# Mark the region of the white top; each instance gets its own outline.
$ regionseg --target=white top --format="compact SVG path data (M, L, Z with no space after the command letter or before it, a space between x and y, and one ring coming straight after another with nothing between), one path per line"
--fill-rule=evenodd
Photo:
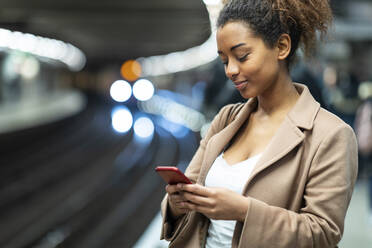
M217 157L209 171L206 178L205 185L207 187L221 187L229 189L241 194L245 185L251 174L262 153L249 158L233 165L229 165L225 160L222 153ZM232 242L232 238L236 222L231 220L214 220L212 218L208 231L206 244L206 248L213 248L217 247L222 248L231 248Z

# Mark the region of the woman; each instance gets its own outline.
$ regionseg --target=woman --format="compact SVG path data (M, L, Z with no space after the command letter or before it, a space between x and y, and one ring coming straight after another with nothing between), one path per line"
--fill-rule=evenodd
M321 108L304 85L293 83L288 72L296 50L301 44L308 55L316 37L316 29L325 32L331 19L331 12L327 0L260 0L232 0L227 3L219 14L217 36L218 53L225 66L226 75L234 82L236 88L243 97L250 100L245 103L224 106L214 119L185 173L196 184L188 185L166 185L167 194L162 203L163 227L161 237L171 241L169 247L252 247L291 247L336 247L341 238L344 220L357 174L357 148L355 136L351 128L336 116Z

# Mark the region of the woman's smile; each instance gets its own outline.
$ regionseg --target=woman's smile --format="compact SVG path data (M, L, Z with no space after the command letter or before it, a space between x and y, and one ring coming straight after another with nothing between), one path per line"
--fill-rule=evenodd
M234 82L235 88L238 90L243 90L246 86L248 83L248 81L243 81L239 82Z

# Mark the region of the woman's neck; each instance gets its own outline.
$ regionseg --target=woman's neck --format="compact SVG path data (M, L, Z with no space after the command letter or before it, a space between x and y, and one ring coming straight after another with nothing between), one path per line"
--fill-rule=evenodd
M282 115L286 115L289 111L295 104L298 98L299 98L299 94L294 86L290 77L288 74L285 74L275 83L262 94L258 96L258 105L256 113L262 116L273 117Z

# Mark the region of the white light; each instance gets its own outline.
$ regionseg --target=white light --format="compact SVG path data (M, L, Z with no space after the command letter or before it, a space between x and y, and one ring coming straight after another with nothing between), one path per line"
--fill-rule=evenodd
M11 38L12 32L8 30L4 29L0 29L0 38L1 36L0 43L0 47L9 47L9 45L11 42Z
M154 87L152 83L149 80L145 79L141 79L137 81L136 81L134 85L133 86L133 94L136 98L137 99L141 101L146 101L150 99L151 99L154 94Z
M86 62L86 58L83 52L79 49L69 43L65 43L61 41L53 39L45 38L31 34L8 30L4 29L0 29L0 49L11 49L20 51L32 54L38 56L59 61L67 65L71 70L76 71L81 70L84 66Z
M11 53L10 55L5 58L3 65L3 73L5 80L6 78L5 82L9 83L13 83L13 79L14 80L19 76L20 70L23 60L23 56L20 54L15 53Z
M217 58L217 47L215 39L216 32L212 32L211 36L202 45L190 48L184 51L176 52L165 55L158 56L154 56L143 58L138 59L143 69L143 76L154 76L163 75L167 74L174 73L181 71L189 70L210 62Z
M110 89L110 94L113 99L118 102L124 102L128 100L131 97L132 93L131 85L127 82L123 80L116 80L112 85Z
M148 138L153 136L154 132L154 125L152 121L147 117L142 117L138 119L137 119L134 124L134 131L136 135L142 138Z
M205 118L204 115L195 110L164 97L158 95L154 95L149 101L139 102L138 107L144 112L163 116L167 120L176 124L185 126L195 132L199 131L205 122Z
M203 2L207 5L217 5L221 3L221 0L203 0Z
M38 61L33 57L27 57L23 62L22 66L20 70L20 74L25 78L27 79L31 79L33 78L39 73L40 69L40 65Z
M30 34L25 34L22 38L22 45L23 43L22 51L26 52L27 53L33 53L35 50L36 45L37 47L37 39L34 35Z
M176 53L171 53L167 55L164 56L164 63L163 61L166 70L170 72L177 71L181 71L185 67L184 60L183 62L184 58L180 53L178 53L174 52Z
M115 130L120 133L124 133L129 131L131 128L133 124L133 118L131 112L126 108L123 107L118 109L113 110L112 115L112 125Z

